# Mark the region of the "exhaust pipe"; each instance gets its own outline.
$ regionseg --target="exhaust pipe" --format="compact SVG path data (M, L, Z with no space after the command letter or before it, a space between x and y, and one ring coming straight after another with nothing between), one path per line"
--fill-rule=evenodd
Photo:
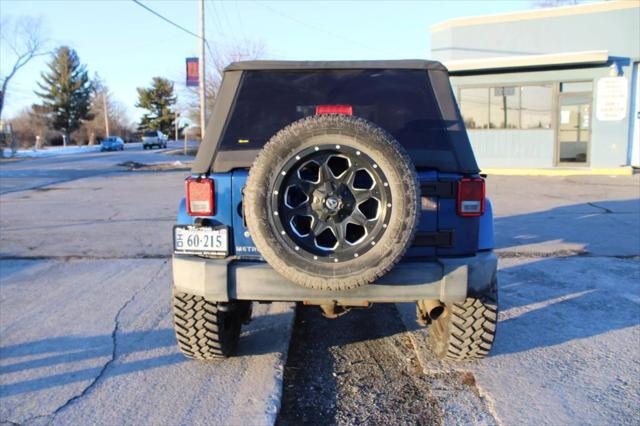
M431 321L433 321L446 316L447 314L446 306L438 300L428 299L418 301L420 313L423 321L427 320L427 318Z
M327 318L334 319L347 313L354 308L361 308L365 309L371 307L371 304L367 301L350 301L345 304L345 301L335 300L323 300L319 301L303 301L303 305L316 305L320 307L323 313L323 316Z
M323 316L330 319L334 319L345 314L349 312L350 307L337 305L336 301L332 303L324 303L319 305L323 312Z

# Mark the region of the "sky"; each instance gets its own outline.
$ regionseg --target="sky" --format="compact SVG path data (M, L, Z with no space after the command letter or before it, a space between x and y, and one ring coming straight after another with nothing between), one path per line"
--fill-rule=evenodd
M205 19L206 37L212 49L222 51L247 40L264 46L264 59L305 60L405 59L410 58L426 59L430 57L430 26L448 19L526 10L533 6L530 0L467 1L295 1L205 0ZM136 108L137 87L148 86L155 75L175 80L179 101L184 102L185 58L199 55L199 40L164 21L130 0L0 0L0 21L26 16L41 17L50 48L66 44L75 49L92 77L96 72L105 80L115 99L125 105L134 121L144 112ZM49 57L41 57L32 61L11 80L5 100L4 118L9 118L39 100L33 92ZM199 29L199 2L194 0L141 0L145 5L196 34ZM0 52L0 73L4 77L16 58L3 48Z

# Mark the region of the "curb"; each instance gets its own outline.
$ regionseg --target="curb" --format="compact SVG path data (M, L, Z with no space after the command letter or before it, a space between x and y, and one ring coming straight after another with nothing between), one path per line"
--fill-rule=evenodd
M629 166L624 167L594 169L582 168L539 169L535 169L519 168L515 169L505 168L488 168L482 169L481 173L489 175L523 176L578 176L583 175L587 176L591 175L624 176L630 176L634 174L634 169Z

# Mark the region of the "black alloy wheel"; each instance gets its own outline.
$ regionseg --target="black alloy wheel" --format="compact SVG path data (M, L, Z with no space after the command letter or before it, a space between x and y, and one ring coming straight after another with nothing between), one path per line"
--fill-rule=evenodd
M285 244L302 256L318 261L335 263L356 258L370 250L378 242L388 225L392 206L391 193L387 179L383 172L369 155L349 146L333 145L320 145L305 149L292 157L283 167L272 188L269 206L270 218Z

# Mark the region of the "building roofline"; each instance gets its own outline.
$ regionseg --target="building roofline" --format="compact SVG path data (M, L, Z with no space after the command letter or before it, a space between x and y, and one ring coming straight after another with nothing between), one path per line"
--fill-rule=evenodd
M553 8L537 9L519 12L458 18L452 19L432 25L429 29L432 33L455 27L492 24L505 22L529 20L545 18L594 13L635 8L640 8L640 2L634 1L622 1L615 1L589 4L557 7Z
M600 65L608 63L610 53L606 50L598 50L596 51L568 52L557 54L531 55L519 56L509 56L475 59L470 59L446 61L444 64L448 69L450 73L485 70L495 70L542 67L551 66L596 64Z

